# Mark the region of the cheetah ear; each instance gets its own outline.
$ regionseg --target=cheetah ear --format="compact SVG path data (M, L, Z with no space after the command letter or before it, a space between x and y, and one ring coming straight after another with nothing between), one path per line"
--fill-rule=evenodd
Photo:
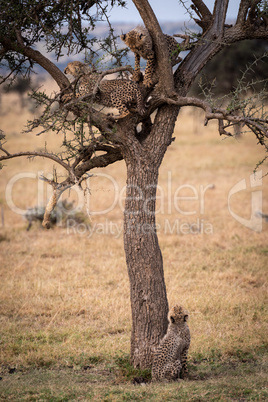
M140 35L140 39L144 36L142 32Z
M175 321L174 317L171 316L170 319L171 323L174 323Z
M185 315L184 318L185 323L188 319L188 315Z

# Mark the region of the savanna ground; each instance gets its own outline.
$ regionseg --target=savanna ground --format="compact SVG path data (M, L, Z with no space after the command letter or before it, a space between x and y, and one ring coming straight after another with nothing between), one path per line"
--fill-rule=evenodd
M204 129L201 113L184 108L175 131L176 141L170 146L160 172L157 222L160 242L162 248L169 305L179 302L189 310L192 339L189 355L189 380L174 383L137 386L132 384L133 377L150 375L133 369L129 363L131 320L128 280L122 241L122 210L125 180L124 161L97 172L106 175L90 177L90 196L84 204L84 198L71 191L70 197L77 204L100 214L92 214L81 226L56 227L49 231L43 230L37 222L27 233L27 222L11 210L5 194L8 186L14 206L23 209L37 205L37 197L46 199L47 186L36 179L37 172L50 172L54 166L43 159L27 160L23 158L7 162L0 175L2 219L0 238L0 270L1 278L0 301L0 367L0 400L37 400L148 401L267 400L267 290L266 285L268 245L268 223L263 220L261 233L257 233L247 228L232 217L228 209L228 193L242 179L246 180L247 189L234 194L231 199L231 210L245 219L250 219L252 191L262 191L263 212L268 212L267 177L263 178L263 186L250 189L250 177L257 162L263 157L263 153L251 134L240 138L222 139L217 133L215 125L211 123ZM61 138L50 133L45 135L19 134L23 124L32 114L26 109L21 109L12 93L1 107L1 125L8 135L10 150L42 148L46 141L48 149L59 148ZM11 188L10 180L19 173L21 175ZM24 172L33 174L28 179ZM268 170L264 164L263 174Z

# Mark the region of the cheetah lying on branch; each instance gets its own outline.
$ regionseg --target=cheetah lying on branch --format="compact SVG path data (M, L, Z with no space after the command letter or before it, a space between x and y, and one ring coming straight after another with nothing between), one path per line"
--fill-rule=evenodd
M107 107L114 107L118 109L120 113L120 118L124 117L130 114L129 107L136 107L139 114L144 115L145 111L142 93L137 83L126 79L114 79L112 80L101 80L99 84L93 101ZM64 71L66 74L70 74L78 80L78 90L76 93L76 97L93 94L94 89L100 77L98 72L92 70L85 64L79 61L73 61L68 64Z
M154 354L152 370L152 381L171 381L179 378L183 378L187 372L187 356L190 343L190 331L187 323L188 313L182 306L176 305L168 312L169 325L167 332L161 341Z

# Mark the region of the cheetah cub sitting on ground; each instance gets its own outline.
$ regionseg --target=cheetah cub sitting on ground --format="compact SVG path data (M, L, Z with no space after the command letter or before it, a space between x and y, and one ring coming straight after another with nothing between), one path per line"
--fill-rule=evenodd
M127 33L120 36L121 40L134 52L135 56L135 70L133 78L136 82L139 80L141 72L140 71L140 57L144 58L147 62L144 78L144 85L147 87L154 85L153 78L156 68L155 53L153 49L153 42L148 30L143 26L138 26ZM180 46L176 40L172 36L164 34L168 47L169 55L169 59L172 66L173 66L180 62L182 59L178 57Z
M136 107L140 115L144 115L145 111L142 93L137 83L126 79L115 79L111 80L101 80L93 101L107 107L114 107L119 110L121 118L130 114L129 107ZM90 69L87 65L79 61L73 61L68 64L64 71L65 74L71 74L74 78L78 79L78 90L76 94L76 97L92 94L95 87L99 79L99 73Z
M170 381L180 378L184 378L185 374L187 374L187 356L190 343L190 333L187 321L189 314L182 306L176 305L169 311L168 316L169 324L167 332L154 353L152 371L152 381L163 381L165 380Z

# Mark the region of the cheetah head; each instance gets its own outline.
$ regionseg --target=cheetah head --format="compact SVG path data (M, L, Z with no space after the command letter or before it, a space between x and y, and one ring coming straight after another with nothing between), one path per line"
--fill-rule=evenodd
M75 61L68 63L64 71L65 74L70 74L75 78L82 74L88 74L90 71L89 67L85 64L79 61Z
M125 34L120 35L121 40L134 52L141 50L144 46L150 49L152 48L152 43L151 38L146 28L142 26L137 26L137 27Z
M169 322L173 324L181 324L187 321L189 316L189 315L188 311L183 308L182 306L176 305L172 307L169 312L168 317Z
M144 36L143 32L137 35L137 32L133 31L128 32L130 33L120 35L121 40L133 51L136 52L134 51L138 50L142 43L142 40Z

